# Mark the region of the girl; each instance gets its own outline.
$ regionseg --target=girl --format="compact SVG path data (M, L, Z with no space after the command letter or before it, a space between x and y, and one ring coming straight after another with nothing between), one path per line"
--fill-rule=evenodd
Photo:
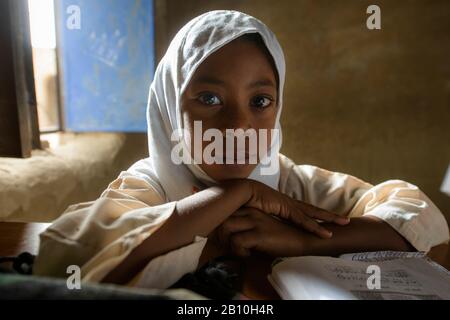
M404 181L392 180L374 186L349 175L329 171L309 165L297 165L279 153L281 142L280 118L285 71L283 52L274 34L261 21L240 12L221 10L206 13L192 20L178 32L158 66L149 93L148 110L149 158L139 161L113 181L96 201L71 206L41 236L40 250L34 268L35 274L65 277L68 265L79 265L83 281L108 282L155 288L168 288L185 274L195 270L202 262L209 248L215 246L239 256L260 252L271 256L336 255L347 252L385 250L426 250L448 240L449 233L446 221L437 207L415 186ZM258 153L257 163L231 164L186 161L178 164L173 159L175 145L185 145L184 159L198 158L191 150L195 150L195 124L199 121L202 125L202 134L211 128L225 134L228 129L276 130L268 136L266 143L258 141L258 146L267 147L267 152ZM246 147L243 160L248 160L253 151ZM215 159L229 159L216 150ZM200 150L205 151L208 145L207 141L201 143ZM173 133L181 130L182 134L175 141ZM232 160L237 160L237 151L233 149ZM266 170L265 164L270 164L271 170Z

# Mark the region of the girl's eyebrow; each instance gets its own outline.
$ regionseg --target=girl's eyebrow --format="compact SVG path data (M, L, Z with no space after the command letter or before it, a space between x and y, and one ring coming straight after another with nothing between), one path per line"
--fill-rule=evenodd
M269 79L260 79L262 80L258 80L251 83L246 87L250 88L254 88L263 87L267 86L276 87L273 81Z
M219 85L225 85L225 82L219 79L209 76L201 76L193 80L197 83L203 83Z
M219 79L214 77L208 76L204 75L206 76L201 76L196 79L195 80L196 83L203 83L226 86L225 85L225 81ZM253 82L246 86L250 89L252 88L263 87L267 86L276 87L274 83L271 79L265 78L266 79L261 79Z

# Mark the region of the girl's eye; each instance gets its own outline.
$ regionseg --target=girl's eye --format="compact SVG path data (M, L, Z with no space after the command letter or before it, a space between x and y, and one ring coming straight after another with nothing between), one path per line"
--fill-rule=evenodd
M265 96L255 96L251 101L251 105L257 108L261 108L262 109L267 107L272 103L273 99L270 98Z
M217 105L221 104L221 100L215 95L211 93L207 93L200 95L199 98L198 98L200 102L206 105Z

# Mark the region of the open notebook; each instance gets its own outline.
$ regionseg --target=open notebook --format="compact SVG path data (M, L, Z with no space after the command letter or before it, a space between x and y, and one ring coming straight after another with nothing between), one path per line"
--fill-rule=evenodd
M316 300L327 299L339 300L346 299L450 299L450 272L441 266L433 262L422 253L398 252L392 251L359 253L342 255L338 258L313 256L296 257L281 259L272 266L272 272L269 276L269 280L282 299L312 299ZM375 277L379 274L378 283Z

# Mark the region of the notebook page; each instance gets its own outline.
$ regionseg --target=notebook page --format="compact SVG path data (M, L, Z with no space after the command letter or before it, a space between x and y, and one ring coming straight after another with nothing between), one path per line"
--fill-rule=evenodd
M419 258L389 260L376 263L372 262L352 261L337 258L323 257L296 257L287 259L274 266L271 276L271 282L276 284L275 289L279 288L279 294L284 299L450 299L450 276L432 267L426 260ZM367 281L371 274L367 274L367 267L375 264L379 266L381 273L381 289L368 289Z

